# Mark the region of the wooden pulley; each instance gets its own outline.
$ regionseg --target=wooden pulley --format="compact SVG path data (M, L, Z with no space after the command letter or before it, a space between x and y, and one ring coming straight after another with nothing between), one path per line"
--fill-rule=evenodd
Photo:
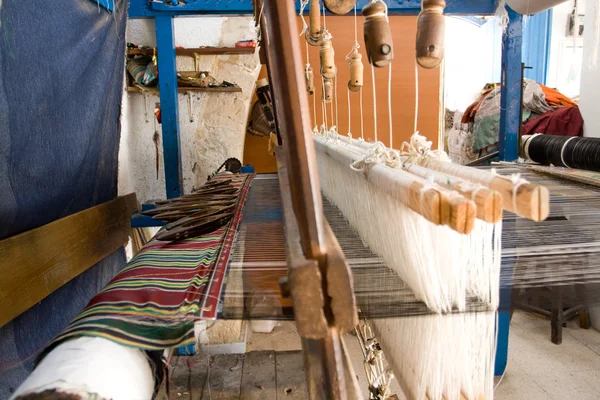
M310 26L305 35L307 41L310 45L314 46L318 46L322 44L323 28L321 27L320 18L321 17L320 10L320 4L319 0L310 0L309 14L309 18Z
M320 52L321 70L321 75L325 78L331 79L335 77L336 73L335 58L335 53L330 40L324 40L321 46Z
M323 0L326 8L331 12L338 15L344 15L351 11L355 5L356 1L354 0Z
M305 70L305 75L307 92L311 95L315 94L314 93L314 75L313 68L309 65L307 63L307 66Z
M363 75L364 67L362 61L362 55L356 51L351 57L349 65L350 69L350 78L348 84L349 90L354 92L358 91L362 88L363 84Z
M324 103L331 103L331 102L333 98L333 80L328 78L324 79L323 99Z
M364 34L365 45L368 57L370 63L376 67L386 67L393 59L393 47L392 36L387 15L387 6L382 2L370 3L364 7L362 12L365 17Z
M416 52L417 62L421 67L428 69L432 69L437 67L441 64L444 54L445 20L443 13L446 3L444 0L423 0L422 5L422 10L418 17L417 24Z

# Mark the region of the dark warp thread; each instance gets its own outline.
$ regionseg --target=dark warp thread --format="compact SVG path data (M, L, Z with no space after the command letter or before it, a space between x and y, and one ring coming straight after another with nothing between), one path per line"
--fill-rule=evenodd
M590 138L570 137L550 135L538 135L529 139L528 152L529 158L535 162L544 165L550 165L595 171L600 171L600 138Z

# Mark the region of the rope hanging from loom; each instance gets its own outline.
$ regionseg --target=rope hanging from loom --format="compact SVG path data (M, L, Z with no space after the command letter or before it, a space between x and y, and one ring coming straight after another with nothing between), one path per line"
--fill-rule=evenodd
M524 148L527 158L539 164L559 166L569 168L582 169L594 171L600 171L600 138L580 137L571 137L537 134L527 139Z

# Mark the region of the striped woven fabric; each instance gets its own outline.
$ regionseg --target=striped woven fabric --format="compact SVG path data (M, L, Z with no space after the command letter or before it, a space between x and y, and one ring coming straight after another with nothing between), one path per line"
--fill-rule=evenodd
M45 353L64 340L80 336L99 336L128 346L157 350L194 343L194 321L201 319L216 319L218 303L234 238L241 219L242 210L253 175L235 175L232 184L240 188L236 210L232 219L226 226L210 234L178 242L163 242L154 240L147 244L105 288L93 298L84 310L51 344Z

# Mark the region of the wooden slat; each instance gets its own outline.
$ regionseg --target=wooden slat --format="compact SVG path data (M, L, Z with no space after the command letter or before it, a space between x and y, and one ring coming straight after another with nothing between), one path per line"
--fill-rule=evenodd
M303 366L303 355L301 351L295 351L291 352L276 352L277 395L277 399L296 400L308 400L307 388Z
M243 359L243 355L228 354L217 355L212 358L209 368L208 377L205 386L202 399L221 400L239 399L241 383Z
M172 370L169 382L168 399L171 400L190 400L191 396L189 386L190 371L186 361L190 357L180 356L182 357L176 356L171 361L171 366Z
M195 54L202 55L224 55L247 54L254 54L257 49L254 47L240 47L220 48L216 48L207 47L203 48L176 48L176 55L187 56L192 56L192 58ZM127 50L127 55L154 55L154 48L146 49L135 49Z
M190 390L191 400L201 400L206 383L208 372L208 366L210 359L210 357L206 355L196 355L192 357L191 356L188 362L190 378Z
M63 285L125 244L130 231L130 218L137 205L136 194L129 194L58 220L37 228L0 241L0 296L0 327L4 325Z
M272 351L253 351L245 355L242 377L240 400L276 400L277 396L276 391L275 358L275 353Z

